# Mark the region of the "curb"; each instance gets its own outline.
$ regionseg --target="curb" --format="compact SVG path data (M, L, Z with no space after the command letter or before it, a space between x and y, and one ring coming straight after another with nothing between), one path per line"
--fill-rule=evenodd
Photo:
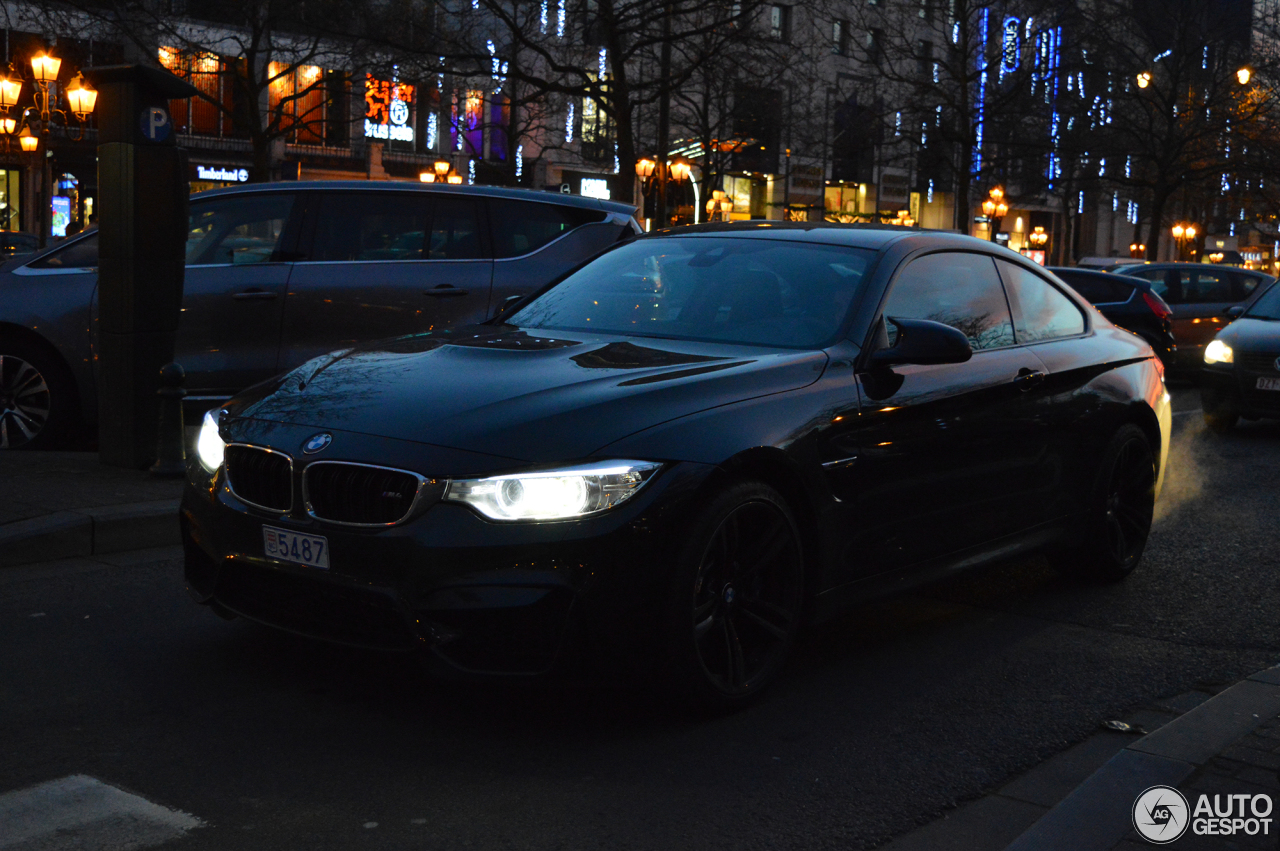
M1138 740L1119 752L1007 846L1007 851L1106 851L1114 847L1133 831L1131 812L1137 793L1154 785L1175 786L1234 742L1280 713L1280 665L1256 673Z
M0 525L0 568L65 558L88 556L180 544L178 520L179 499L170 499L54 513L40 517Z

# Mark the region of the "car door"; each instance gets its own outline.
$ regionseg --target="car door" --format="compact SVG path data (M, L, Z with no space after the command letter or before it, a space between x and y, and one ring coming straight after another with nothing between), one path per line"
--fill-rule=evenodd
M1048 523L1072 514L1084 503L1096 469L1100 449L1096 436L1106 431L1094 425L1097 419L1108 414L1105 406L1087 387L1099 374L1098 363L1105 358L1097 342L1085 338L1089 327L1084 311L1050 281L1026 267L1003 259L995 260L1009 298L1017 343L1032 353L1045 367L1045 376L1023 413L1033 421L1039 438L1027 455L1022 497L1030 523Z
M1032 416L1045 368L1031 350L1016 345L1010 309L991 255L950 251L925 255L909 262L893 279L882 308L885 342L894 343L893 318L929 319L957 327L968 336L975 353L967 363L865 369L858 371L859 408L838 412L828 435L832 459L857 445L857 463L829 462L828 481L846 509L850 538L845 560L851 575L867 575L958 552L1017 531L1035 521L1036 509L1023 501L1037 457L1039 428Z
M1178 347L1178 358L1184 365L1195 366L1200 364L1204 347L1229 320L1226 309L1246 297L1229 269L1208 264L1188 265L1174 267L1139 269L1131 273L1151 281L1153 291L1169 305L1172 311L1172 331Z
M482 321L487 315L493 269L477 199L462 194L415 191L319 192L307 230L311 233L305 259L296 264L286 300L279 369L287 369L329 351L363 342Z
M295 201L294 192L258 192L227 195L193 202L190 209L182 308L176 342L176 361L184 367L188 392L194 397L225 397L275 374L284 297L292 267L283 248Z

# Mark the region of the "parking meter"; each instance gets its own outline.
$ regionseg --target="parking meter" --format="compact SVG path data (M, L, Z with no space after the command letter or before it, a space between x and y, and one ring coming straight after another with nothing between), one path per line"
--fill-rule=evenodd
M146 467L154 460L157 438L157 394L161 366L172 361L182 299L188 194L186 150L178 147L168 100L193 96L197 89L166 71L137 65L118 65L88 69L84 72L97 89L99 262L96 343L99 455L102 464L136 469Z

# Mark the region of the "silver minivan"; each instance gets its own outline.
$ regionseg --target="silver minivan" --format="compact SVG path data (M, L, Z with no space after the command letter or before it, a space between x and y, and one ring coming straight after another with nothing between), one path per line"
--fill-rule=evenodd
M641 232L631 205L583 197L514 189L455 185L324 181L257 184L199 193L191 197L184 287L176 359L185 369L189 401L209 407L248 386L333 349L368 340L478 322L494 315L507 299L539 288L616 242ZM92 230L38 254L0 265L0 449L47 446L96 420L95 347L98 235Z

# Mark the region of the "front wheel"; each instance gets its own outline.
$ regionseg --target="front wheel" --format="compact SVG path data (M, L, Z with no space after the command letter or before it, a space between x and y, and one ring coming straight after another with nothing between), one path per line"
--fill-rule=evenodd
M74 382L63 365L39 348L17 341L0 339L0 450L46 448L56 445L72 428L75 418Z
M678 559L669 599L668 628L669 649L678 688L700 706L728 710L747 703L775 678L798 632L804 593L803 553L797 525L782 495L763 483L748 480L719 491L696 521Z
M1103 455L1103 462L1089 499L1084 534L1079 542L1061 547L1050 553L1051 562L1064 573L1117 582L1127 577L1140 562L1153 521L1156 476L1154 455L1146 434L1135 425L1127 424L1115 434Z

